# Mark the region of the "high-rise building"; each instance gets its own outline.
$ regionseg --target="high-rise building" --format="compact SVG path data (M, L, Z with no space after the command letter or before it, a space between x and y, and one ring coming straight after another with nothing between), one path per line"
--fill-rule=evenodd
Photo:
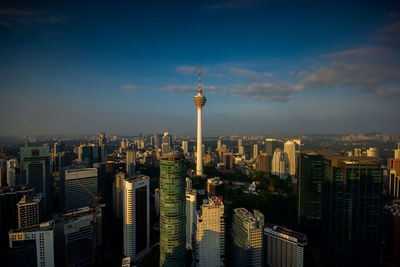
M188 141L182 141L182 148L183 152L185 155L188 154Z
M253 158L256 159L258 155L258 146L259 145L255 144L253 146Z
M160 266L185 266L185 245L186 241L185 234L185 189L184 166L184 156L176 152L172 152L163 156L160 161Z
M199 177L203 175L203 170L202 155L203 157L202 148L202 109L206 102L206 97L203 95L201 85L201 73L199 69L199 86L197 91L197 95L193 98L194 103L197 108L197 143L196 147L197 147L196 168L196 173Z
M87 168L91 168L93 165L93 147L89 145L80 145L78 149L78 159L79 161L84 163Z
M159 134L155 134L152 136L152 140L153 144L151 144L157 148L161 148L162 140L162 136Z
M203 266L212 267L225 266L225 230L224 209L224 205L220 197L214 197L204 201L200 211L197 215L195 227L196 227L195 236L195 248L196 252L194 258L195 266Z
M139 176L130 177L124 180L123 209L123 239L124 257L130 257L132 262L136 262L141 257L146 254L150 247L150 179L148 176L142 175L137 175Z
M196 210L197 206L196 197L196 190L194 189L186 189L186 249L191 250L192 250L192 244L193 230Z
M34 195L34 188L27 185L20 185L22 186L8 187L4 187L0 188L0 256L4 258L6 257L6 255L8 244L8 232L10 229L14 229L18 228L18 219L17 204L23 196L28 195Z
M215 178L211 178L207 179L206 185L206 189L209 198L216 197L224 197L224 191L225 187L224 182L219 178L221 177L213 177Z
M263 238L264 216L260 212L255 210L253 214L248 211L244 208L238 208L234 210L231 233L233 240L233 266L263 266Z
M69 169L65 170L65 174L60 176L61 188L62 193L64 197L64 211L70 211L85 207L90 207L95 204L95 200L94 196L97 196L98 192L98 174L96 168L86 168L82 169Z
M231 153L223 153L223 161L224 169L227 170L232 170L233 168L233 154Z
M329 157L330 163L330 176L326 183L323 196L327 200L324 200L327 210L323 225L327 227L325 231L327 235L324 241L329 262L336 266L377 266L379 262L380 249L382 185L382 171L381 166L377 158L341 158L334 156Z
M56 222L56 244L55 252L57 257L55 262L67 266L74 266L87 265L92 262L93 249L101 245L102 243L102 209L99 205L94 217L92 208L82 208L69 213L62 214Z
M286 179L288 175L289 163L287 156L287 154L280 149L278 149L280 148L276 149L273 155L271 166L271 173L278 176L282 179Z
M9 245L8 256L9 266L26 266L49 267L55 266L54 261L54 220L40 224L39 226L22 230L10 230L9 235Z
M126 153L126 172L128 177L131 177L135 175L136 158L136 154L135 150L128 150Z
M242 146L241 145L238 149L238 154L240 155L244 155L244 147Z
M265 263L269 266L301 267L304 266L304 261L305 247L307 244L307 236L301 233L285 228L275 225L267 223L264 228L265 242Z
M51 207L52 187L52 177L50 173L50 161L49 150L48 146L43 146L39 147L22 147L20 151L21 161L21 168L25 176L25 183L35 188L35 193L43 193L43 202L44 214L50 211Z
M171 138L168 132L165 132L162 138L162 146L161 144L162 153L163 155L169 153L171 148Z
M298 222L305 226L313 227L315 232L316 224L320 224L322 219L323 199L323 183L330 174L330 170L323 156L313 152L308 153L301 153L299 159L299 168L298 191Z
M21 229L29 228L35 226L39 225L40 221L40 206L43 195L40 193L34 196L32 195L24 195L18 203L17 205L18 219L18 228Z
M243 138L238 138L238 149L243 146Z
M54 143L53 148L53 154L57 154L65 151L65 143L61 141L58 141Z
M271 162L272 156L269 155L265 153L260 153L259 155L258 153L256 164L256 171L262 171L267 173L271 173Z
M266 152L264 152L268 155L273 156L274 153L277 147L277 140L275 139L267 139L265 140L266 148Z
M297 173L298 157L295 144L293 141L289 140L284 145L284 153L286 153L288 162L288 174L292 177L294 177Z
M115 175L115 179L113 182L113 209L116 217L121 218L123 214L123 183L125 178L125 174L122 172L120 172Z
M217 150L220 150L222 147L222 140L220 139L218 139L217 144Z
M7 183L9 187L12 187L16 185L16 170L18 167L18 160L16 159L11 159L7 161Z

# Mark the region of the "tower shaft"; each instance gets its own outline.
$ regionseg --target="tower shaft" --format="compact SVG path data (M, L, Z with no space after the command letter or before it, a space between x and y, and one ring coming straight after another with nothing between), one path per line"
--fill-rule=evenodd
M197 110L197 116L198 114L197 123L197 158L196 169L196 173L198 176L202 176L203 174L202 154L202 109L198 107Z

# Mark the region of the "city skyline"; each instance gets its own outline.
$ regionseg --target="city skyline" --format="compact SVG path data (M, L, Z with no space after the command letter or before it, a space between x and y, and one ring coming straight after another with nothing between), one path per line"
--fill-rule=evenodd
M399 39L400 5L394 1L355 1L351 3L338 2L274 3L267 1L232 1L212 1L129 3L118 2L111 6L100 3L96 5L37 2L33 5L19 2L7 2L0 5L0 33L5 41L0 44L0 69L4 76L0 83L0 90L3 101L0 110L1 135L92 134L102 131L115 135L122 135L168 131L176 134L195 135L195 109L190 101L197 86L197 68L202 67L203 86L209 105L203 115L203 130L206 136L225 135L231 133L242 135L369 132L398 132L400 119L393 116L400 101Z

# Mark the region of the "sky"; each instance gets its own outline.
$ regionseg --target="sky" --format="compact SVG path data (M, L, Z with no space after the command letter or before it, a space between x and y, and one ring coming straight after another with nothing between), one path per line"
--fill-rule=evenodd
M95 134L103 130L109 135L131 135L169 132L175 135L195 135L197 114L193 101L198 85L198 68L202 71L201 82L207 101L203 109L203 136L232 135L261 135L329 133L342 134L368 132L400 133L400 1L276 1L264 0L181 1L1 1L0 7L0 135Z

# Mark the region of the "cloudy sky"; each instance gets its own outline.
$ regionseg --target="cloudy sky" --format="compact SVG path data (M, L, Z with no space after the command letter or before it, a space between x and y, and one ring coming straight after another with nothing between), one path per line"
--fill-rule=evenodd
M396 1L284 1L254 0L200 1L95 1L42 2L38 1L1 1L0 9L0 135L93 134L103 131L111 135L130 135L169 131L173 134L195 135L196 111L192 100L198 84L197 69L202 69L202 82L207 100L203 113L203 130L205 136L236 134L244 135L373 132L400 133L400 3Z

